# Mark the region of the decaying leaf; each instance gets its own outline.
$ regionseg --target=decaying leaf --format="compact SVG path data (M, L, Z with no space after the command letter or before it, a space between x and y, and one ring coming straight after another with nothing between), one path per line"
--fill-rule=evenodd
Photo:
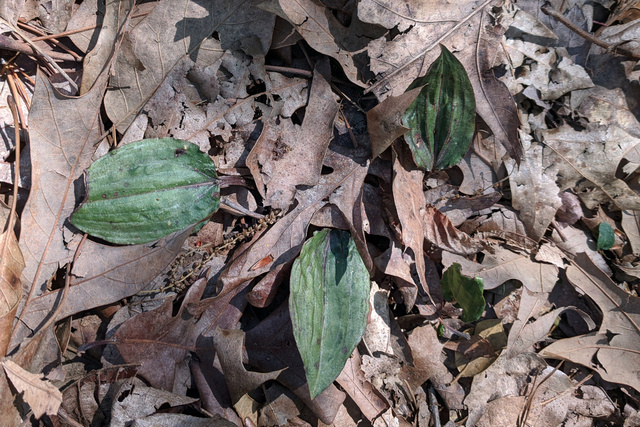
M448 267L455 262L460 263L462 267L462 273L469 276L474 276L483 279L485 290L493 289L510 279L515 279L519 281L532 292L551 292L557 280L558 268L554 265L534 262L529 255L519 254L497 246L494 253L486 253L482 263L472 262L463 257L443 251L443 264Z
M540 355L544 357L566 359L595 370L607 381L628 385L640 391L640 367L636 355L640 348L640 319L637 315L640 311L638 298L625 292L619 287L584 254L579 254L572 265L567 268L567 277L571 283L595 301L603 312L603 320L599 330L585 335L562 339L541 350Z
M34 374L25 370L11 360L4 360L2 363L5 372L11 383L19 393L24 393L23 399L30 407L37 419L45 414L50 415L56 415L62 402L62 393L48 381L43 379L43 374Z
M20 250L17 239L12 231L6 231L0 235L0 293L3 297L0 301L0 354L4 357L7 353L15 314L16 314L19 302L22 297L22 288L20 280L20 276L24 265L24 259Z

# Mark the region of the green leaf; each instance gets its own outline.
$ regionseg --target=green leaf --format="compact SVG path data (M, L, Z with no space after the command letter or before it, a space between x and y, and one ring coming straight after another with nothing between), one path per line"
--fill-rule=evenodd
M609 224L605 222L601 222L598 227L598 231L597 250L610 250L614 244L615 240L615 234L613 228Z
M291 293L289 302L295 340L303 361L311 398L314 398L323 391L337 378L354 349L364 335L369 309L369 295L370 287L369 274L349 233L343 231L325 229L317 233L304 244L300 256L293 264L290 282Z
M88 194L85 200L70 218L72 224L83 232L116 244L138 244L150 242L200 222L219 208L219 188L215 166L209 156L199 151L198 146L186 141L169 138L143 140L128 144L109 153L92 164L86 172L85 181Z
M402 124L410 130L403 136L410 147L417 166L426 171L448 168L457 164L468 150L471 143L475 127L475 100L472 86L464 68L454 55L448 51L446 47L441 46L441 54L433 63L425 76L416 79L407 90L424 86L416 98L402 117Z
M485 308L486 304L483 294L483 280L480 278L471 278L461 274L461 265L458 263L453 263L443 274L441 282L443 296L448 301L455 300L463 310L462 320L466 322L472 322L480 318Z

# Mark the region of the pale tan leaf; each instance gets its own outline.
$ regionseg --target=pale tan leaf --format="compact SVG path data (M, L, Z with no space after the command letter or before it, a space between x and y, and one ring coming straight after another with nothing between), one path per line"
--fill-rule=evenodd
M387 149L396 139L406 133L409 130L401 124L401 117L415 99L421 89L417 88L397 96L391 96L387 98L367 112L367 126L372 146L372 159L374 159Z
M634 254L636 255L640 255L640 213L637 211L626 210L622 212L622 227L630 244Z
M20 250L17 239L12 231L5 231L0 237L0 293L3 297L0 300L0 357L6 355L10 340L11 331L13 326L14 317L23 294L20 278L24 265L24 259Z
M640 359L637 355L640 351L640 299L625 292L592 262L586 254L580 253L576 258L574 263L566 269L567 277L572 284L579 288L597 304L603 313L603 319L599 330L588 334L559 340L540 351L540 355L544 357L566 359L597 371L604 380L630 386L640 391Z
M404 164L409 163L410 155L403 144L396 148L403 150L395 158L393 164L394 176L392 184L394 201L402 229L402 239L405 247L411 249L416 268L422 289L428 293L429 289L426 277L426 265L424 259L424 232L425 199L422 190L422 184L425 173L417 169L411 169ZM404 300L408 311L415 305L415 296L412 300ZM413 295L405 292L405 298Z
M85 55L83 63L82 81L80 88L80 95L87 94L97 80L101 73L106 72L106 67L110 62L114 52L119 43L119 41L124 34L123 30L129 18L135 2L132 0L125 0L121 1L116 1L106 2L105 7L105 12L102 22L102 26L95 45L90 52Z
M328 62L316 68L310 91L308 106L302 126L297 125L290 121L281 119L266 123L261 135L248 156L246 162L256 181L259 191L265 196L265 205L284 210L288 207L295 196L297 186L312 186L317 184L321 175L322 164L329 144L333 136L333 124L339 108L337 97L333 94L329 84L320 71L328 71Z
M350 27L344 27L328 9L313 0L280 0L281 17L289 21L311 47L319 52L334 58L339 62L350 81L358 85L363 86L360 76L361 71L366 63L366 46L369 40L365 33L372 32L376 33L375 27L366 28L354 13ZM376 36L380 36L382 32L378 31Z
M607 203L616 209L640 209L640 196L633 192L624 181L616 178L615 173L622 158L631 150L640 144L640 139L631 135L616 125L586 130L576 131L570 126L566 125L557 129L542 131L542 136L545 146L543 154L545 173L552 173L557 176L556 181L561 190L574 187L582 200L588 208L592 209L601 203ZM546 171L551 166L553 171Z
M509 358L516 356L530 349L534 344L545 339L556 320L561 314L568 310L573 310L581 316L590 329L597 327L592 319L585 313L571 306L561 307L547 312L549 307L548 294L534 293L525 288L522 294L517 320L514 323L509 333L507 348L504 355Z
M528 289L533 292L551 292L558 278L558 268L554 265L536 262L532 260L530 255L516 253L501 247L494 247L494 254L486 253L482 263L472 262L461 256L443 252L443 264L448 267L455 262L460 263L462 267L462 273L467 276L483 278L484 284L484 290L493 289L510 279L518 280Z
M358 406L363 415L371 422L389 407L389 404L379 391L374 388L370 382L366 380L363 372L361 369L361 358L360 354L356 348L346 363L340 374L336 380Z
M160 1L147 16L128 33L119 52L110 84L114 89L106 94L104 104L109 117L121 131L125 131L135 118L139 110L155 92L178 61L186 56L208 54L220 56L221 48L206 49L203 53L198 50L203 40L221 27L234 11L246 3L246 0L235 0L223 2L195 2L187 0Z
M505 164L510 172L509 179L512 196L512 207L519 211L521 219L527 228L528 236L537 241L543 237L548 226L554 218L557 211L562 205L559 187L555 184L556 176L548 171L549 165L544 164L543 147L539 145L532 145L526 152L519 166L512 160L507 160Z
M36 418L40 418L45 414L50 415L56 415L62 402L62 393L48 381L43 379L43 374L34 374L25 370L11 360L4 360L2 363L7 376L18 392L24 393L23 398L26 403L30 406Z

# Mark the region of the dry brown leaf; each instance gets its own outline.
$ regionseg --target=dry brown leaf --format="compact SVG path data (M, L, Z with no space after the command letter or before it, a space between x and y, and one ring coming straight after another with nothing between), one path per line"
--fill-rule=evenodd
M276 379L282 371L282 369L266 373L262 373L253 371L248 371L243 364L243 348L245 333L240 330L230 330L216 329L213 334L213 342L225 377L226 383L230 393L233 404L237 403L243 395L255 389L267 381Z
M585 313L571 306L561 307L541 315L541 311L548 311L548 294L534 293L525 288L522 294L517 320L514 323L509 333L507 348L504 354L506 357L510 358L530 350L533 345L546 338L553 325L558 317L567 310L573 310L579 314L588 326L590 330L595 328L596 326L592 319Z
M397 138L405 134L409 129L403 126L401 122L402 116L415 99L421 89L417 88L397 96L391 96L387 98L367 112L367 128L370 137L372 148L372 159L374 159L387 149Z
M294 124L289 120L279 119L280 124L276 125L276 120L266 123L261 135L248 156L246 162L262 195L265 199L265 205L285 211L295 196L296 186L313 186L317 184L321 175L322 164L330 141L333 136L333 124L339 108L337 99L323 73L328 74L329 62L323 62L316 67L311 87L308 105L302 126Z
M374 388L369 381L365 379L363 371L361 369L361 358L360 354L356 348L346 363L340 374L336 380L340 385L351 397L367 420L371 422L383 412L389 408L389 404L379 391Z
M546 174L557 175L556 181L559 188L563 190L568 188L575 187L578 194L588 208L592 209L601 203L607 203L616 209L640 209L640 197L628 187L626 183L615 176L619 163L626 154L640 144L640 139L626 132L616 125L585 130L577 131L567 125L559 128L547 131L543 131L541 136L545 144L543 152L546 159L544 163Z
M454 253L466 255L477 253L482 247L479 241L454 227L451 221L448 217L433 206L427 206L425 210L423 207L424 237L427 241L437 248Z
M317 185L297 191L296 196L297 205L278 221L247 249L236 251L233 258L229 261L219 280L223 285L223 293L233 290L237 285L246 281L263 275L278 265L292 261L298 254L305 240L307 228L315 212L324 206L327 197L353 174L357 174L359 169L364 167L361 163L363 158L354 159L329 150L324 160L324 164L332 169L332 173L321 176ZM270 255L274 261L263 265L258 263ZM252 268L259 264L261 268Z
M634 254L640 257L640 212L626 210L622 212L622 219L621 224L627 238Z
M461 385L453 381L453 376L445 366L442 360L442 356L443 346L438 339L437 334L431 325L425 325L414 329L409 336L408 343L412 351L413 359L413 366L408 366L401 372L401 379L407 383L411 393L414 393L416 388L421 386L425 381L430 380L447 405L448 409L458 409L462 408L462 401L464 398L464 391Z
M111 2L106 2L104 16L102 20L102 26L94 46L84 57L82 72L82 81L80 87L80 96L88 93L103 72L107 73L107 68L115 51L119 45L121 39L124 35L124 29L130 17L135 1L131 0Z
M13 231L6 231L0 235L0 293L2 296L0 303L0 355L5 356L8 349L15 316L19 302L23 296L20 278L24 265L24 260Z
M407 253L414 260L422 291L429 293L429 289L426 277L426 265L424 261L424 226L425 200L422 188L425 173L417 169L412 169L406 165L412 161L403 142L395 146L399 152L394 158L393 168L394 176L392 184L394 201L402 229L402 242L406 248L411 249L412 254ZM403 294L407 311L411 310L415 303L418 290L410 292L406 288Z
M554 218L557 211L562 205L562 201L559 190L555 184L556 176L549 173L548 166L544 161L543 147L539 145L533 145L526 152L519 166L512 160L507 160L505 164L510 172L509 179L512 196L512 207L520 212L520 218L527 228L527 235L536 241L540 240L544 235L548 226Z
M104 102L107 114L120 131L124 132L134 120L138 112L154 93L177 62L185 56L198 57L200 44L223 24L246 0L234 0L212 3L199 3L188 0L160 1L144 19L129 31L118 54L110 84L114 89L106 94ZM220 50L218 42L209 41L218 44L218 49L209 50L212 53Z
M637 357L640 347L640 299L625 292L591 261L585 254L581 252L566 272L568 280L596 302L604 316L599 330L585 335L562 339L541 350L540 355L544 357L566 359L597 371L605 381L628 385L640 391L640 364Z
M4 360L2 363L7 376L13 386L19 393L23 393L23 399L31 408L36 418L40 418L45 414L50 415L56 415L62 402L62 393L48 381L43 379L43 374L34 374L27 371L11 360Z
M189 351L196 351L196 342L202 334L217 327L226 329L235 327L241 316L246 302L245 295L247 291L246 286L239 286L235 291L218 298L210 298L200 301L207 280L199 279L189 290L177 313L173 315L173 300L169 299L161 306L155 310L137 315L121 324L114 335L114 344L123 360L127 363L140 365L138 374L154 387L173 391L176 370L189 356Z
M554 265L536 262L532 260L530 255L516 253L501 247L494 247L494 254L486 253L481 263L470 261L461 256L444 252L442 262L446 268L455 262L461 264L463 274L472 277L483 278L485 290L493 289L510 279L518 280L528 289L533 292L551 292L558 278L558 268Z
M279 0L280 10L275 10L281 18L288 20L311 47L319 52L334 58L339 62L350 81L358 85L363 86L360 75L366 64L366 49L370 34L377 38L383 33L375 26L367 25L359 21L358 16L353 14L349 28L343 26L330 10L312 0Z

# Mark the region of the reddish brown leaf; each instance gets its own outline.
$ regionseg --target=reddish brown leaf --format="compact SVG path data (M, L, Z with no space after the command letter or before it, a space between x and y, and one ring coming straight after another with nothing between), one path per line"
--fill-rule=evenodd
M480 242L463 232L454 227L448 217L432 206L428 206L423 210L424 230L424 238L430 243L436 247L453 253L466 255L477 253L482 247Z
M361 358L357 348L348 360L344 368L336 380L341 386L350 396L358 406L363 415L371 422L383 412L389 408L389 404L379 391L374 388L371 383L366 380L363 372L360 367L361 363Z

